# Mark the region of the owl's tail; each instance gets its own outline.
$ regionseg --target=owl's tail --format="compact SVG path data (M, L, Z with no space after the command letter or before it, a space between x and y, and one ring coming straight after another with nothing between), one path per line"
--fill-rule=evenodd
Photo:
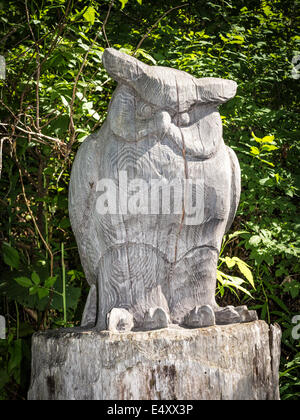
M96 323L97 315L97 307L98 307L97 303L98 299L97 294L97 289L96 285L92 284L90 288L89 294L86 302L85 307L82 318L81 325L83 327L94 327Z
M240 199L241 187L241 177L240 166L237 157L235 153L232 149L227 146L227 150L229 155L231 166L231 195L230 210L226 227L225 234L229 230L233 222L239 203Z

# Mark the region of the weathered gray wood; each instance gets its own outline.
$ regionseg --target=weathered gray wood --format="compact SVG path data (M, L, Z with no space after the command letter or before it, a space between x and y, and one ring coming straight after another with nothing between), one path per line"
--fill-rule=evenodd
M204 321L200 316L198 325L194 315L197 307L208 306L218 312L215 297L217 261L223 236L232 223L240 198L240 169L235 153L224 144L222 133L222 123L217 106L235 96L237 86L234 81L214 78L198 79L184 72L169 68L147 65L130 56L110 48L104 51L103 62L108 72L119 83L110 103L107 119L99 131L91 135L82 145L75 160L71 177L69 206L71 223L76 237L83 267L91 289L82 320L82 325L96 325L99 330L107 329L107 317L112 308L123 308L133 315L135 327L146 328L148 314L160 308L166 313L161 319L163 328L165 320L182 325L192 320L190 326L202 326ZM158 207L156 212L149 209L149 197L156 189L150 184L155 180L168 187L172 184L176 192L180 191L180 185L171 183L175 180L192 182L198 201L194 220L187 205L194 195L185 186L182 199L178 204L174 197L170 197L170 211L167 215L159 198L151 204ZM99 214L99 207L105 190L99 192L99 181L106 179L113 180L115 188L107 188L123 197L127 187L124 173L128 181L142 181L147 188L141 189L141 182L136 184L137 191L129 190L126 203L121 199L117 210L110 208L108 214ZM236 312L226 311L226 323L236 322L239 316ZM134 213L131 208L135 203L139 211ZM252 314L247 314L247 320L256 319ZM224 320L221 313L215 317Z
M263 320L249 323L195 329L171 328L153 331L120 333L71 330L40 332L33 336L32 347L33 360L31 386L27 397L32 400L50 399L97 400L165 399L228 400L279 400L278 377L281 332L278 326L268 326Z

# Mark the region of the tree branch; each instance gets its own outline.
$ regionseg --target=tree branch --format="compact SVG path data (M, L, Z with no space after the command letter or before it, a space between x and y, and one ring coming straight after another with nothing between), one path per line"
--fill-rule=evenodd
M75 141L75 129L73 117L73 110L76 97L76 94L78 82L82 72L86 64L87 58L98 37L97 33L91 44L86 52L78 73L75 79L74 85L73 88L72 97L69 105L70 109L70 121L69 126L70 136L70 140L68 146L68 154L70 153L72 146ZM109 18L113 4L114 4L114 0L111 0L108 11L106 15L105 19L102 25L101 31L103 31L106 41L109 47L109 42L106 35L105 28Z
M141 46L144 41L150 34L153 30L160 22L163 18L173 11L177 9L183 8L189 5L189 3L185 3L185 4L174 7L165 12L149 29L144 35L140 41L139 42L135 50L133 55L137 55L136 54L138 50Z

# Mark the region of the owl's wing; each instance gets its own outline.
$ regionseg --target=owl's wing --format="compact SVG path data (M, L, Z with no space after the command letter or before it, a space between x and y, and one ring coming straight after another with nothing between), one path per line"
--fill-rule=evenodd
M99 244L97 239L95 226L96 220L96 189L98 178L96 136L93 134L86 139L80 147L73 164L69 189L69 212L71 224L77 243L81 261L88 282L91 286L96 284L97 273L96 273L99 256Z
M226 232L229 230L233 222L239 204L241 189L241 177L240 166L236 155L234 151L230 148L226 147L229 155L231 166L231 195L230 210L226 227Z

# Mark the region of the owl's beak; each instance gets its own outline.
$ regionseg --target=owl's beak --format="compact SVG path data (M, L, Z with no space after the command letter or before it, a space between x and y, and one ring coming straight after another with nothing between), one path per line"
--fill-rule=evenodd
M236 95L237 87L237 83L234 81L225 79L217 78L202 78L200 79L196 79L197 91L197 96L200 100L201 103L210 103L221 104L226 102L232 98Z
M135 58L129 55L114 49L115 48L108 48L104 51L102 59L105 68L112 78L118 81L123 81L129 83L136 81L138 79L145 73L148 66Z

